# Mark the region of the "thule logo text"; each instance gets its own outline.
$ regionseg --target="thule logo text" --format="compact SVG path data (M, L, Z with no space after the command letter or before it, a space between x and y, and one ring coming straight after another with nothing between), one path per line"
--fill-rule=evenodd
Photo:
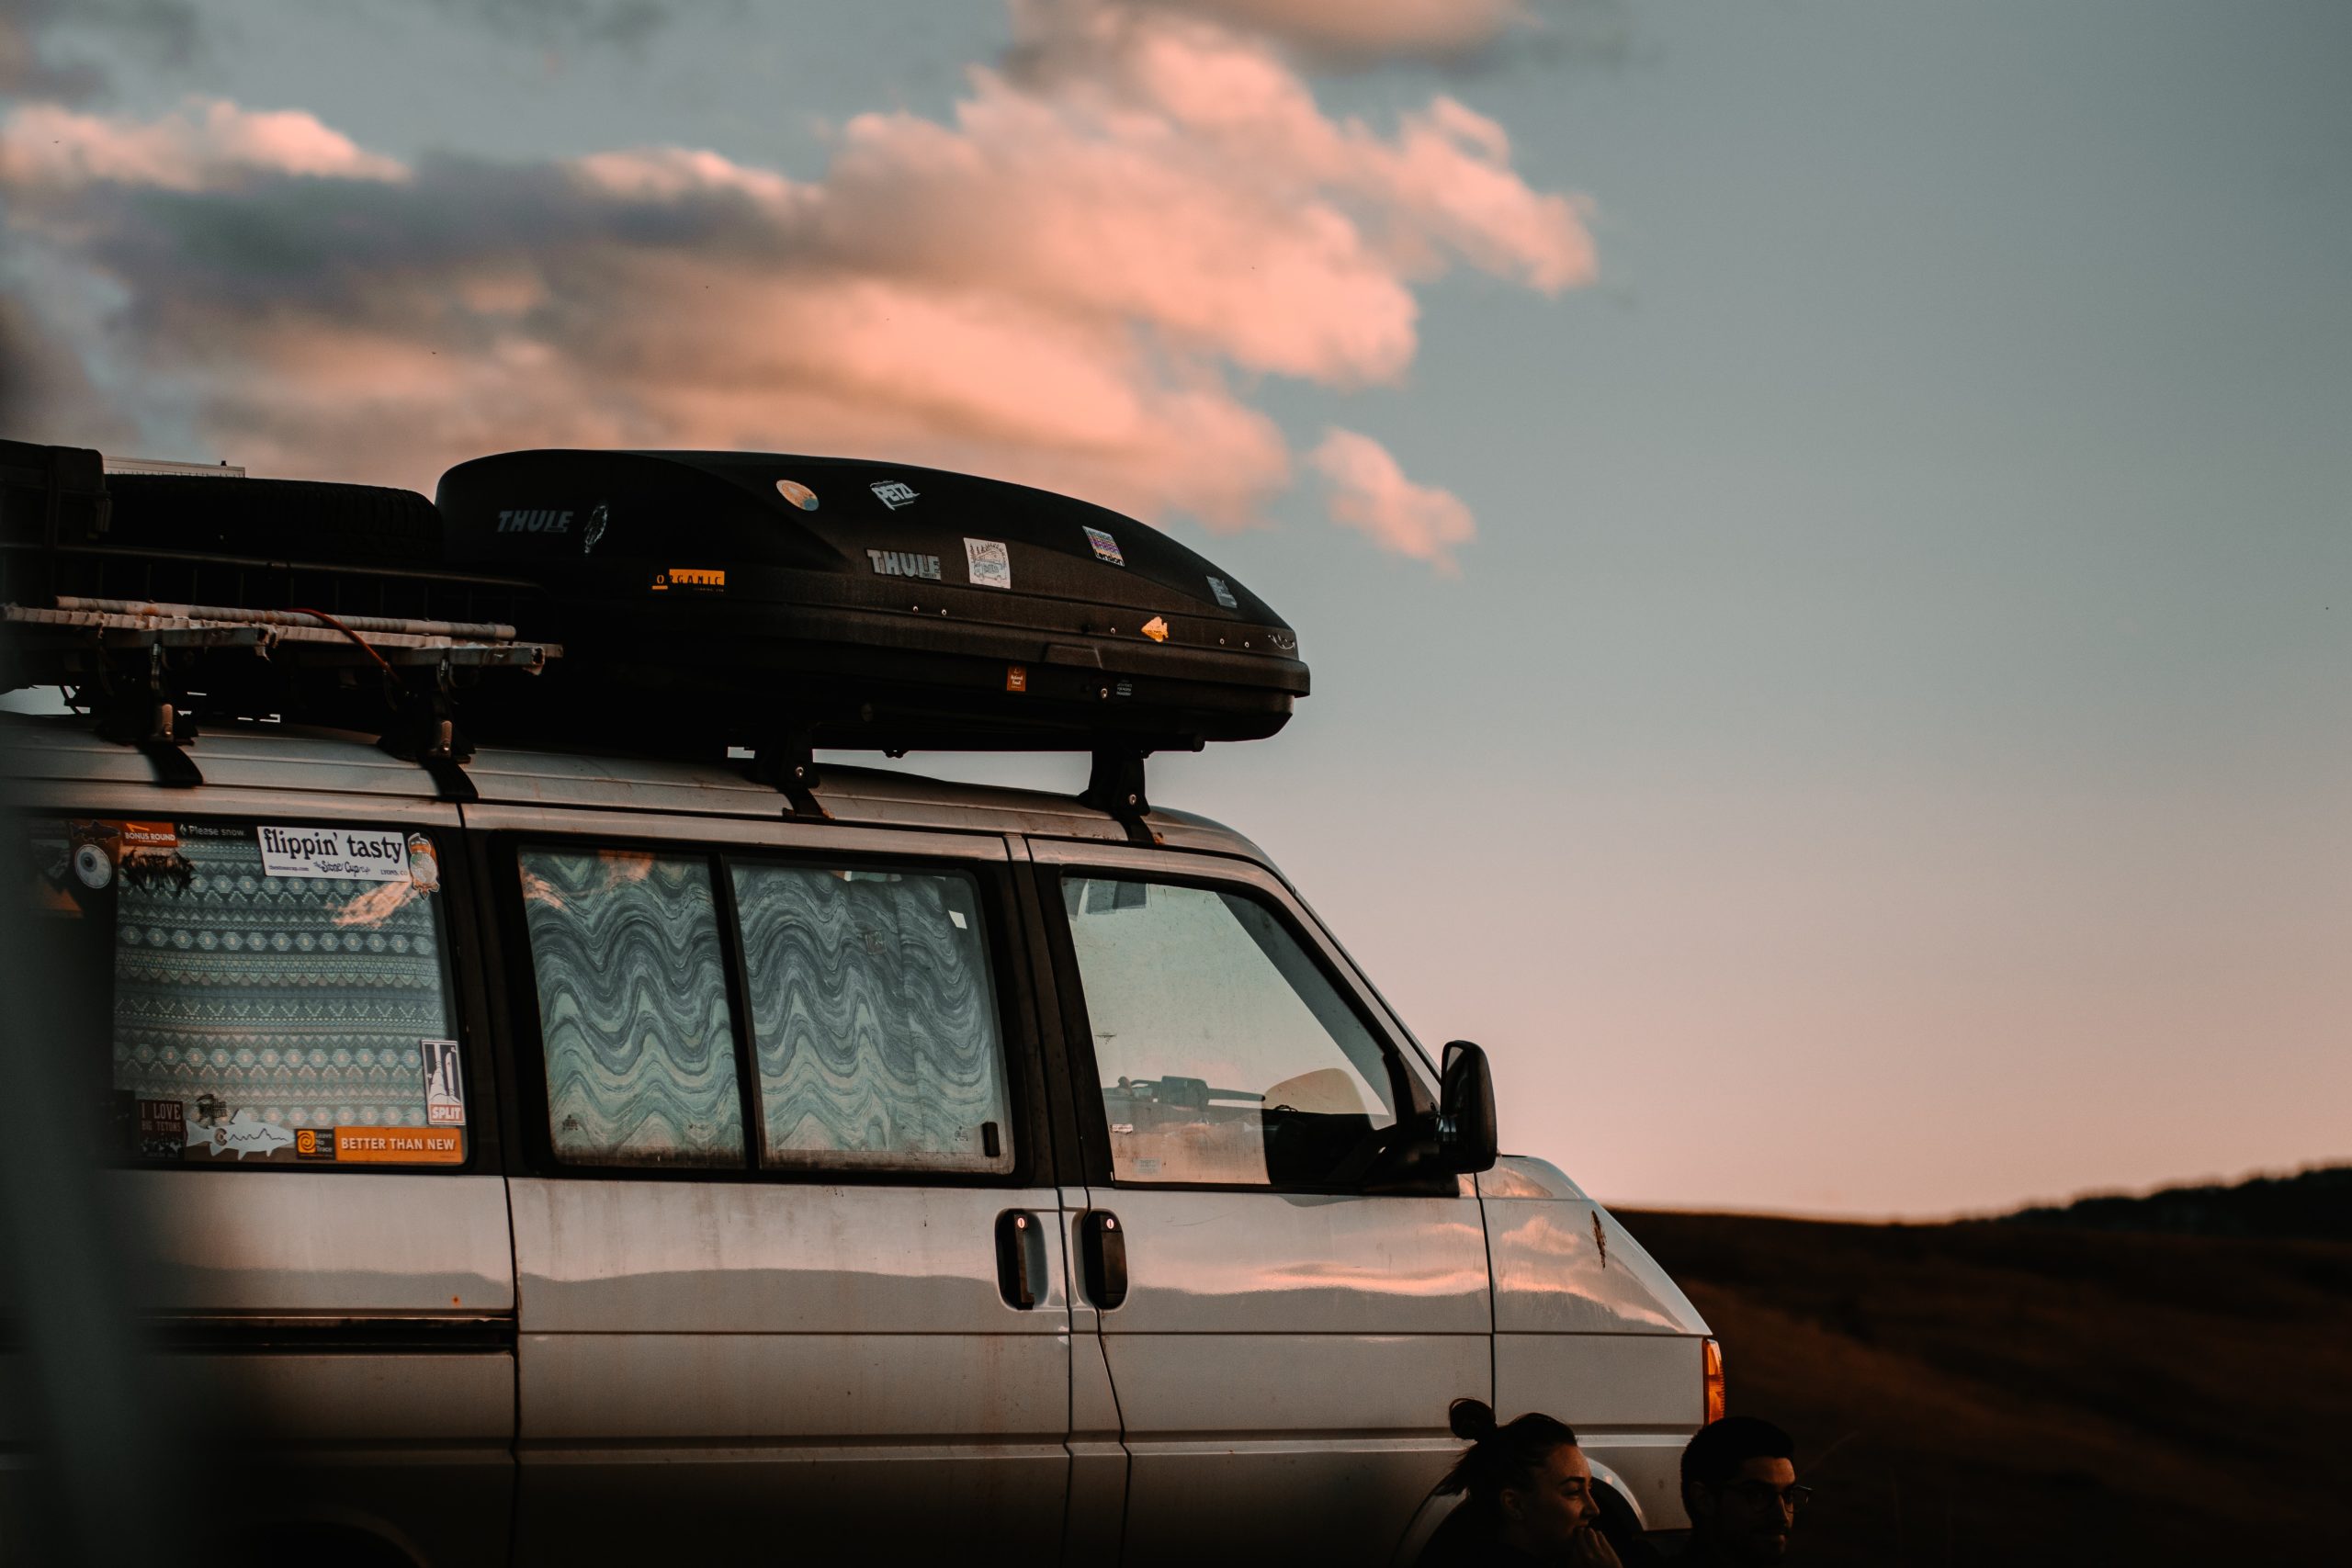
M544 509L500 511L496 531L502 533L533 533L569 534L571 528L572 512Z
M942 575L941 561L939 556L868 548L866 552L876 574L939 581Z

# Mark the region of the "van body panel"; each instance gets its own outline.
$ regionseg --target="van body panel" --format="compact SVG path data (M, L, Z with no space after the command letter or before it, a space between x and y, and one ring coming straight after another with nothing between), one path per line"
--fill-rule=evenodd
M942 1334L1051 1339L1069 1331L1057 1226L1040 1225L1048 1254L1045 1292L1032 1310L1012 1309L1001 1296L995 1235L997 1217L1007 1211L1055 1213L1058 1196L1052 1189L519 1178L511 1180L523 1333L527 1336L640 1334L786 1336Z
M1576 1427L1589 1452L1618 1472L1650 1529L1676 1529L1688 1523L1679 1500L1679 1461L1682 1444L1703 1419L1702 1342L1708 1326L1685 1295L1617 1221L1555 1168L1539 1159L1507 1156L1478 1178L1494 1271L1496 1406L1506 1417L1526 1410L1547 1410Z
M504 1181L493 1175L381 1174L354 1171L154 1169L107 1172L123 1207L140 1215L147 1229L152 1272L146 1283L153 1309L170 1314L287 1316L463 1318L514 1311L513 1265Z
M900 1543L917 1555L944 1551L975 1531L1053 1554L1069 1491L1071 1348L1058 1224L1036 1225L1048 1255L1038 1305L1021 1311L1001 1295L994 1239L999 1215L1012 1209L1051 1217L1059 1206L1054 1190L518 1178L513 1180L520 1302L520 1544L523 1562L601 1560L674 1550L676 1521L693 1517L700 1548L772 1546L777 1520L899 1520ZM944 1461L933 1472L897 1467L917 1450Z

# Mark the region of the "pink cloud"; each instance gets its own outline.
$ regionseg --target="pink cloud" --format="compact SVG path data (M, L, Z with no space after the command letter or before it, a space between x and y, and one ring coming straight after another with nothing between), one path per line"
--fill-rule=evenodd
M11 187L119 183L180 191L196 191L254 174L383 181L405 179L408 171L397 161L368 152L305 111L249 111L227 101L195 99L162 118L143 122L75 112L54 104L32 103L17 108L0 128L0 186Z
M198 103L152 122L28 106L0 128L0 181L20 234L120 290L125 327L83 351L130 353L108 380L187 411L220 451L264 470L429 485L441 466L488 449L526 445L677 445L865 452L978 469L1080 493L1151 518L1182 512L1217 528L1250 525L1293 478L1289 445L1247 390L1270 374L1340 390L1400 378L1418 351L1418 288L1462 266L1551 294L1592 276L1592 246L1574 201L1526 185L1500 125L1442 96L1384 130L1326 112L1274 42L1187 16L1090 2L1015 7L1020 43L1004 71L979 69L946 121L900 112L859 115L839 130L823 175L803 182L705 150L648 147L521 166L432 156L410 167L363 151L309 115ZM1313 457L1334 489L1332 514L1386 547L1443 566L1472 527L1458 500L1409 483L1369 438L1333 431Z
M1309 461L1328 483L1329 513L1336 522L1362 530L1383 547L1429 563L1448 575L1458 570L1449 552L1474 538L1476 528L1470 511L1460 500L1444 491L1415 484L1406 477L1394 457L1379 443L1359 434L1334 427L1309 456Z
M1338 5L1329 0L1140 0L1146 6L1191 15L1216 23L1273 38L1314 54L1347 61L1405 58L1459 60L1476 55L1531 21L1521 0L1349 0Z

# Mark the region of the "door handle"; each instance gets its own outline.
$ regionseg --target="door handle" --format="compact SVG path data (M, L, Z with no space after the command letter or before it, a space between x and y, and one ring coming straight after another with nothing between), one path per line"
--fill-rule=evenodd
M1041 1225L1035 1214L1023 1211L1008 1211L1001 1213L995 1225L1001 1292L1007 1303L1020 1310L1033 1310L1037 1303L1038 1292L1036 1283L1044 1275L1044 1238Z
M1128 1280L1125 1231L1116 1216L1105 1211L1091 1211L1083 1216L1080 1224L1084 1274L1089 1300L1101 1311L1110 1311L1121 1305L1128 1292Z

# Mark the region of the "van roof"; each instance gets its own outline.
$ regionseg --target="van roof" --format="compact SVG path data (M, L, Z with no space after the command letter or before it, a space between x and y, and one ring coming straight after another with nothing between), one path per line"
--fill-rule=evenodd
M751 779L742 765L584 750L483 746L465 768L484 804L777 819L790 815L785 795ZM195 791L156 791L159 806L184 800L191 813L235 808L235 791L259 791L428 800L440 798L426 770L387 754L366 734L302 727L242 723L209 726L192 750L206 782ZM834 820L846 824L1127 842L1127 833L1115 819L1069 796L1046 792L953 783L905 773L826 763L814 795ZM0 714L0 776L11 784L154 786L153 766L138 750L105 739L81 716ZM1253 842L1212 819L1155 805L1144 821L1167 848L1233 855L1272 867Z

